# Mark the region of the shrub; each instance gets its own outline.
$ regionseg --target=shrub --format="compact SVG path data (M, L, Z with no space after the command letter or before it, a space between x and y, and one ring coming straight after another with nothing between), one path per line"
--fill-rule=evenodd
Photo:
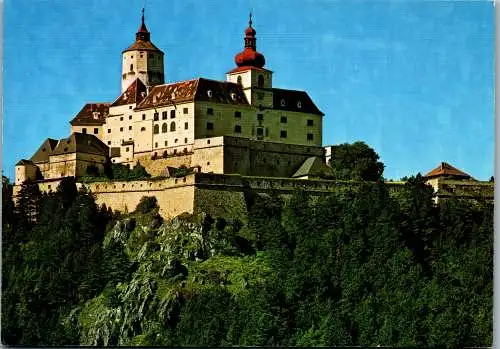
M144 214L151 212L153 209L158 207L156 197L153 196L149 197L144 196L141 199L135 210L137 212Z

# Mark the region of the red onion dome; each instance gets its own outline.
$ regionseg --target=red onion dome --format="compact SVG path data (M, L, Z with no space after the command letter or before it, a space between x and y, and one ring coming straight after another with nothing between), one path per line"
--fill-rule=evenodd
M242 52L238 53L235 57L235 62L238 67L245 66L252 66L256 67L261 68L265 65L265 59L264 55L260 53L249 48L245 48Z
M252 15L250 14L249 22L249 26L246 28L244 41L245 43L243 51L239 53L235 56L235 62L238 67L245 66L251 66L261 68L265 65L265 60L264 55L256 51L256 32L252 25Z

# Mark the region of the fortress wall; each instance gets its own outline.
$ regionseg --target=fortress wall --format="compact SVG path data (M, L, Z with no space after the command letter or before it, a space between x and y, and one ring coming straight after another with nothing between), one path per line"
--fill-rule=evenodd
M146 171L153 176L160 176L164 170L168 166L177 168L183 166L189 167L193 166L192 163L193 154L182 155L174 156L170 156L166 158L159 157L152 161L149 151L147 155L140 155L135 157L133 165L133 167L138 160L141 165L145 167Z
M170 178L155 180L148 180L124 182L116 181L85 184L96 196L96 202L100 205L104 204L114 210L132 212L140 201L143 196L156 196L160 210L160 214L165 218L172 218L184 212L192 213L194 210L193 206L194 200L194 175L190 175L182 178Z

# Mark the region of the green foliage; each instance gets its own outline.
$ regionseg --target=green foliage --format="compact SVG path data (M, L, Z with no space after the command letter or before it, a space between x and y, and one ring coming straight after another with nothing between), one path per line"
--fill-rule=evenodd
M156 197L153 196L149 197L143 196L140 201L136 207L135 211L144 214L151 212L154 209L158 207Z
M384 168L384 164L379 161L379 155L371 148L363 142L358 141L351 144L346 143L332 147L330 165L333 170L333 176L335 179L348 180L355 180L374 181L381 180Z
M105 207L97 208L91 195L83 191L75 193L69 181L56 192L42 199L36 221L21 235L10 235L4 258L2 313L4 343L34 345L47 344L175 346L433 346L456 347L490 346L492 338L493 205L450 199L434 204L433 190L418 175L390 194L384 182L366 182L359 186L342 187L328 196L311 197L301 190L286 198L247 192L249 210L247 223L225 217L212 217L206 214L184 215L165 222L159 218L153 200L145 197L134 213L116 219ZM11 230L20 226L18 212L11 212Z
M100 174L96 170L92 165L87 168L86 175L79 178L79 182L87 183L105 181L113 180L120 181L129 181L147 179L151 177L151 176L141 164L137 161L136 165L131 169L128 165L109 163L105 164L104 173Z

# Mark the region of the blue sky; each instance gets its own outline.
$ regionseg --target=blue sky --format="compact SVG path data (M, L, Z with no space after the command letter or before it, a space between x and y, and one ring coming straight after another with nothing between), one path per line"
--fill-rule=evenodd
M234 67L234 55L243 48L243 31L247 25L248 11L252 9L257 38L257 49L266 56L266 68L274 71L274 87L305 90L325 114L323 136L324 145L362 140L375 149L386 166L384 177L396 179L419 172L426 173L444 160L476 177L487 181L493 173L494 129L493 89L494 83L494 3L486 1L441 1L437 2L405 1L239 0L235 1L147 0L146 21L153 43L165 52L165 70L167 83L201 76L224 81L226 72ZM4 3L4 54L3 173L13 179L15 163L21 158L29 158L45 138L64 138L70 133L69 122L86 102L113 101L120 93L121 51L134 41L144 0L35 0L11 0Z

